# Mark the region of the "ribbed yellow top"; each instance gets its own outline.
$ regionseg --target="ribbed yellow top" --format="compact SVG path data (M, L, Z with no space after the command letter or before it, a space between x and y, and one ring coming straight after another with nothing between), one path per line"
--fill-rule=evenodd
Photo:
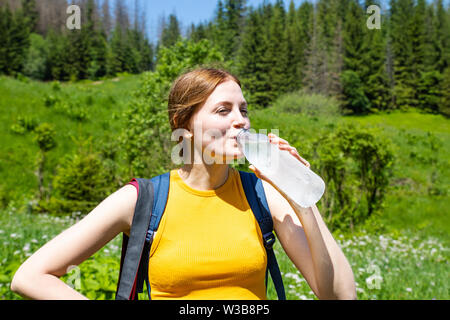
M167 205L151 248L149 264L149 277L152 299L209 299L213 300L226 299L266 299L265 274L267 258L262 240L261 231L246 199L238 171L230 167L230 174L225 184L215 190L195 190L186 184L175 169L170 172L170 184Z

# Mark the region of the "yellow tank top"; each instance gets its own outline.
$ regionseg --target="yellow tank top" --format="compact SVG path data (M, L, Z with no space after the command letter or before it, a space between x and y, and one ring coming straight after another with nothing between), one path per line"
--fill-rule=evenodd
M232 299L266 299L265 274L267 259L260 229L247 201L238 171L230 167L228 180L216 190L196 190L188 186L179 175L177 169L170 170L170 185L167 204L151 248L149 263L149 279L152 299L202 299L209 300Z

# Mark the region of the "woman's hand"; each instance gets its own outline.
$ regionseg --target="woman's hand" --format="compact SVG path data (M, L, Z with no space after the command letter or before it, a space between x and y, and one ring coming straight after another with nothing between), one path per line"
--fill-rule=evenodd
M310 168L310 163L300 156L295 147L293 147L285 140L279 137L272 133L269 133L268 135L270 143L277 145L278 145L280 150L286 150L298 160L303 163L306 167ZM286 195L267 177L261 173L261 171L252 165L251 166L250 164L249 169L253 171L257 177L268 182L269 183L275 188L287 199L287 195Z

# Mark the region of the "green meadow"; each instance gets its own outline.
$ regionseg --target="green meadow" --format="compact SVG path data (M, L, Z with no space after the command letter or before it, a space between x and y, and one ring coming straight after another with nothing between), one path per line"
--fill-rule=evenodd
M357 285L358 299L450 299L449 237L450 231L449 205L450 157L450 129L449 120L440 115L420 113L413 110L391 113L382 113L365 116L343 116L335 114L315 114L288 112L279 105L262 110L250 110L249 116L254 128L278 128L280 137L291 137L290 143L296 147L301 155L304 141L309 141L317 134L336 127L354 124L379 130L380 134L391 143L394 159L388 190L380 212L352 230L345 231L333 230L334 235L351 264ZM57 147L49 151L45 169L44 185L48 185L60 162L65 156L77 152L81 138L92 137L94 148L107 149L127 124L123 115L133 101L133 92L139 88L141 76L121 74L115 79L69 83L52 82L48 83L0 77L0 208L0 299L22 299L9 290L12 277L21 263L41 246L82 217L75 211L62 216L49 213L36 214L29 209L39 187L36 174L38 146L34 140L32 128L45 121L55 127ZM121 235L62 279L92 299L113 299L117 281L120 257ZM275 248L283 276L288 299L316 299L306 282L277 243ZM268 299L276 299L275 291L269 282Z

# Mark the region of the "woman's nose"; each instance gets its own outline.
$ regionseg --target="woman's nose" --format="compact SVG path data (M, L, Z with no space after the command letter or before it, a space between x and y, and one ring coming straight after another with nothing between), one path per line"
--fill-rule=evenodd
M246 119L242 114L240 110L238 110L234 112L233 125L237 127L240 127L245 126L245 125L247 121Z

